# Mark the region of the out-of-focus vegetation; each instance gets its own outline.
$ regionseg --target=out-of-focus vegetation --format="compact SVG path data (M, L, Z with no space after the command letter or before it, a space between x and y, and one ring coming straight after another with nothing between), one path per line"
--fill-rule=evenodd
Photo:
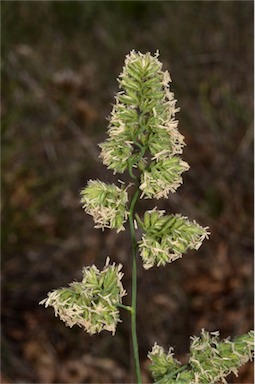
M80 190L90 178L106 181L116 180L98 160L99 149L97 144L106 137L107 120L118 86L116 79L122 68L124 57L131 49L154 52L158 49L165 68L170 71L173 81L172 87L180 107L180 130L186 138L184 157L192 167L184 176L184 185L159 206L170 212L180 212L204 225L210 225L211 239L197 252L192 252L167 267L145 271L139 264L139 287L138 330L144 381L149 382L147 354L156 340L165 347L174 346L178 359L183 360L188 350L190 335L199 333L202 327L210 331L219 330L223 337L241 334L252 328L253 320L253 95L253 2L139 1L97 2L89 1L16 2L2 1L2 299L2 383L110 383L133 382L128 314L122 313L123 324L119 324L115 338L106 333L91 337L79 329L68 329L50 311L37 306L48 291L80 278L82 266L94 263L101 267L107 255L124 265L126 290L130 288L130 244L128 232L117 235L112 231L94 230L91 218L83 213L79 201ZM229 382L252 383L252 364L242 369L240 378L230 377ZM141 202L142 208L153 208L154 201Z

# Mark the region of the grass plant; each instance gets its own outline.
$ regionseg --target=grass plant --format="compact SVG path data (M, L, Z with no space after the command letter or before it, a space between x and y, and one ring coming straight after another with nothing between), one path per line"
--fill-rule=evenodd
M126 186L121 179L119 185L107 184L99 180L90 180L87 185L81 192L81 200L84 210L94 218L95 228L109 228L119 232L125 230L125 223L129 222L132 251L132 289L130 306L123 303L123 297L127 294L121 282L123 276L121 264L110 263L108 256L103 270L99 271L95 265L84 268L82 282L72 282L68 288L61 288L49 293L41 303L54 308L55 314L69 326L78 325L91 335L106 330L115 334L117 325L120 320L119 309L124 307L130 314L134 362L137 383L142 383L142 374L140 365L136 318L137 314L137 260L140 255L145 270L155 267L165 266L182 257L190 249L198 250L204 239L209 239L209 228L200 226L197 222L179 214L168 214L163 210L158 210L155 206L141 217L136 210L139 199L166 199L170 193L175 193L183 182L182 173L188 171L189 166L181 157L185 144L183 135L178 131L178 122L175 117L179 109L176 105L176 100L170 86L171 78L168 71L163 71L158 52L154 54L131 51L126 57L123 70L118 79L120 90L115 97L115 101L109 121L108 134L106 141L100 144L102 162L114 173L129 173L130 183ZM148 356L151 362L150 368L155 382L159 384L184 383L204 383L211 384L219 381L226 382L226 377L231 373L238 374L238 368L252 358L253 344L253 331L232 340L227 339L220 341L218 332L209 333L202 329L201 336L192 338L188 363L183 365L175 359L172 350L166 353L162 347L155 344ZM142 234L140 239L137 238L137 228Z

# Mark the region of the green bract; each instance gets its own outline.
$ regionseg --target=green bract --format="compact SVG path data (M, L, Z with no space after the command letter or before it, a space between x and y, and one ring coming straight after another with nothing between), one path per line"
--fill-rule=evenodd
M102 182L98 180L90 180L87 186L81 192L82 197L81 200L86 213L92 215L95 222L95 228L110 228L115 229L119 232L125 229L123 225L127 219L126 205L128 198L126 190L122 187L120 188L113 184L109 185Z
M155 210L145 212L143 221L141 221L137 215L136 217L144 232L141 241L139 241L139 248L143 262L144 269L148 269L155 265L157 266L164 265L173 261L181 257L189 249L198 249L201 245L203 240L209 236L208 228L203 228L194 221L192 222L188 221L187 218L180 215L164 215L164 211Z
M109 257L104 268L101 272L94 266L83 268L83 278L81 282L75 282L71 283L69 288L64 288L48 293L48 297L40 302L40 304L45 304L45 307L52 306L55 312L67 326L71 327L77 325L84 328L89 334L98 333L105 330L115 333L116 326L119 321L119 312L116 305L122 303L122 298L126 293L123 288L121 281L123 275L120 271L122 267L121 264L115 267L115 264L109 265Z

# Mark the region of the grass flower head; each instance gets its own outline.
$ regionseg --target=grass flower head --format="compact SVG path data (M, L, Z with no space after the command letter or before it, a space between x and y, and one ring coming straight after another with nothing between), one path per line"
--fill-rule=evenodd
M115 334L116 326L119 321L119 313L117 304L121 304L122 298L126 293L121 282L123 275L120 271L122 267L120 263L117 267L114 262L111 266L107 257L105 268L100 272L95 265L83 269L83 278L81 282L72 282L68 288L62 288L48 293L48 297L39 303L45 305L45 307L52 306L55 312L55 316L59 316L61 320L65 322L67 326L71 327L77 325L83 328L90 334L94 334L106 330Z
M102 228L100 229L109 228L115 229L119 232L125 229L123 224L127 221L127 214L126 205L128 198L127 191L122 187L120 188L113 184L109 185L98 180L90 180L87 186L81 192L81 202L86 213L90 214L93 218L95 223L95 228Z

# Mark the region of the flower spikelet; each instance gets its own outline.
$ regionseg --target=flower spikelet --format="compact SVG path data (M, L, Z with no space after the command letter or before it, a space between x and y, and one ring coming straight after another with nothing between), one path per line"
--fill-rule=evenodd
M152 375L155 380L159 380L170 372L176 371L180 366L181 363L173 357L172 349L171 348L167 354L164 351L163 347L159 346L156 342L153 347L151 352L149 352L148 357L149 358L151 362L150 369L152 373Z
M158 59L159 53L152 55L149 53L143 54L133 50L126 57L123 70L118 79L120 90L115 97L116 101L109 118L108 137L106 141L100 144L103 163L111 170L122 173L129 167L139 167L142 171L144 168L144 164L149 164L150 160L146 156L146 151L149 152L151 157L157 161L170 158L175 155L181 154L185 145L183 137L177 128L178 122L175 118L175 114L180 109L176 107L176 101L173 94L170 90L170 84L171 79L168 71L162 71L162 64Z
M142 191L141 197L145 196L147 198L154 198L159 199L168 197L169 192L175 192L178 187L182 184L182 180L181 173L189 169L189 165L178 156L174 156L169 158L164 158L161 160L152 162L148 170L144 171L141 177L141 183L140 188Z
M182 365L175 359L171 349L168 353L164 352L163 348L155 344L148 356L152 363L150 369L157 384L212 384L220 382L227 383L226 378L231 372L238 376L238 368L253 358L254 344L254 332L251 331L246 334L236 337L232 342L229 339L219 340L219 332L207 332L202 330L200 337L193 337L190 348L190 358L188 364Z
M225 377L232 373L238 376L238 368L248 361L252 359L252 352L254 349L254 334L252 331L245 335L237 337L232 341L228 339L221 341L219 339L219 333L215 332L209 333L202 329L201 337L193 337L190 349L191 354L189 362L194 371L196 371L202 383L212 383L220 381L227 384Z
M145 212L143 221L136 217L144 232L142 238L139 242L139 248L145 269L149 269L155 265L157 266L164 265L182 257L183 254L189 249L198 249L201 245L204 239L209 237L208 227L203 228L194 221L192 222L188 221L187 218L178 214L174 215L164 215L164 211L153 209L153 210Z
M119 232L125 229L123 225L127 219L127 214L126 205L128 198L127 191L123 187L119 188L114 184L107 184L102 182L98 180L90 180L85 188L81 192L82 197L81 202L86 213L92 215L95 223L95 228L114 228Z
M117 308L117 304L121 304L122 298L126 293L121 282L123 275L120 271L123 265L109 264L109 258L107 258L105 268L100 272L95 265L83 269L83 278L81 282L74 282L69 285L69 288L62 288L48 293L48 297L39 303L45 305L45 307L52 306L55 312L55 316L59 316L61 320L65 322L67 326L71 327L77 325L83 328L90 334L94 334L106 330L115 334L116 326L119 321L119 312Z

